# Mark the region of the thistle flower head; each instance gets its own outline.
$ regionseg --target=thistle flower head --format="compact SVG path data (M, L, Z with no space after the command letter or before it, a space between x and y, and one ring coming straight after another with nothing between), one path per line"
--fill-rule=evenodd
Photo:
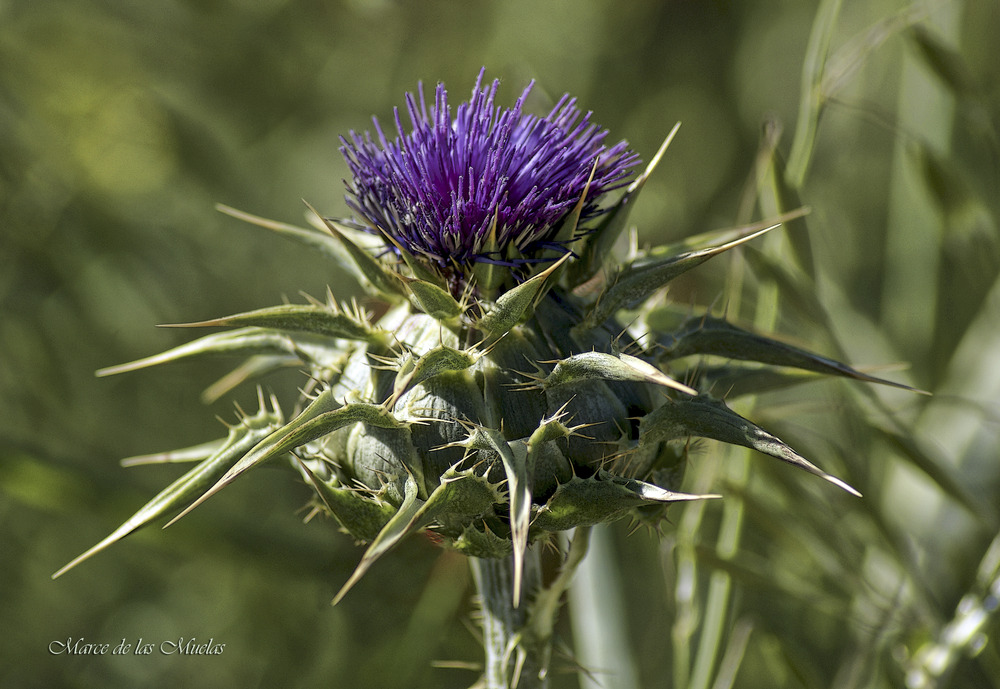
M638 158L624 142L606 147L604 132L565 95L545 118L522 112L530 84L510 109L495 105L498 83L483 88L481 72L470 99L451 111L442 85L429 109L421 93L406 98L411 130L406 134L398 111L393 141L375 121L376 136L351 134L341 148L352 172L347 200L364 232L329 218L315 231L231 212L322 251L384 307L371 313L333 298L271 307L184 325L227 329L150 357L100 371L103 376L203 354L245 354L249 360L211 389L213 396L244 379L291 368L309 373L301 398L285 408L261 392L257 414L242 414L225 439L140 461L201 460L105 539L59 571L57 575L131 533L171 513L185 514L256 466L283 460L314 488L313 511L332 515L344 530L370 546L340 596L373 564L409 533L430 530L441 542L478 558L513 556L516 583L527 547L560 531L630 516L654 524L671 503L710 496L677 493L692 436L748 447L817 475L855 494L855 489L818 468L778 438L732 410L717 394L723 389L730 398L753 391L762 365L801 371L768 384L799 383L804 375L824 374L887 383L837 362L739 327L709 314L691 316L660 298L671 279L778 226L769 222L689 238L684 244L639 250L619 259L613 251L639 193L673 136L673 131L642 173L628 182ZM406 266L374 256L373 232ZM629 183L610 207L601 205L604 194Z
M511 265L544 261L541 251L555 247L554 258L570 249L557 236L561 222L582 199L581 224L601 214L600 199L607 192L625 184L639 159L624 141L609 147L604 144L607 132L591 121L591 113L581 114L574 98L564 95L545 118L523 112L532 81L510 109L495 105L499 80L484 88L481 70L469 100L458 105L453 116L444 84L437 85L432 106L428 108L422 89L405 97L411 129L406 133L398 108L393 115L398 136L390 140L375 117L375 139L368 133L342 138L342 151L353 177L348 183L347 202L363 226L378 232L413 255L439 268L463 270L478 262ZM548 260L553 260L553 252L546 252Z

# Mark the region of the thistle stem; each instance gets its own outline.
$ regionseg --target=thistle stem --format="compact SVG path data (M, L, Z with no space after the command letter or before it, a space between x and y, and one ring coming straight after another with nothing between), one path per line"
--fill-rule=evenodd
M538 548L529 547L525 555L520 599L515 606L513 558L486 559L470 558L473 576L481 601L482 626L486 660L484 677L486 689L545 689L548 685L547 676L549 659L551 655L551 639L538 639L528 626L529 604L541 587L540 560Z

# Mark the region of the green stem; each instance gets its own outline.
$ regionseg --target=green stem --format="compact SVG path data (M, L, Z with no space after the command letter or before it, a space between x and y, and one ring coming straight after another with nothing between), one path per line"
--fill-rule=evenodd
M812 155L820 117L826 95L821 88L831 41L836 26L836 22L843 0L822 0L813 25L804 62L802 74L799 112L787 168L787 178L792 187L798 189L802 187Z
M569 601L574 642L578 659L583 666L592 670L595 674L585 673L580 676L580 689L637 689L640 684L628 632L629 617L626 611L619 561L614 551L613 532L608 524L600 524L594 528L590 538L590 553L577 570L570 590ZM588 533L578 528L572 542L575 547L580 536Z
M486 689L545 689L548 685L547 677L549 659L551 655L551 639L539 639L528 627L529 608L527 602L534 598L541 586L539 549L529 547L525 555L520 600L515 606L514 591L513 558L487 559L470 558L471 569L481 602L482 626L486 660L484 677Z

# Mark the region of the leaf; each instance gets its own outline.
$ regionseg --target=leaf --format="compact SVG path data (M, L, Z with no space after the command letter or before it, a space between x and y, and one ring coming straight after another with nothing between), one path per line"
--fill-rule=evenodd
M507 481L511 536L514 561L513 603L515 607L519 604L524 557L526 551L530 521L532 499L531 474L528 469L529 457L526 443L516 442L513 447L507 443L501 431L473 424L467 424L469 434L465 440L454 442L449 445L463 447L469 450L483 450L498 455L504 468Z
M401 521L393 525L394 543L437 522L446 528L465 530L471 522L493 512L493 506L504 501L497 485L492 484L484 477L476 475L472 470L460 471L450 468L442 476L440 482L426 501L416 500L413 507L407 510L408 519L405 523ZM329 486L309 472L310 478L319 491L325 504L343 525L353 534L374 542L394 518L398 509L386 503L360 496L357 491ZM388 550L392 544L387 544L379 555ZM379 526L372 532L371 527L375 522ZM308 467L300 463L308 472ZM406 491L404 486L404 505Z
M753 365L749 366L744 365L710 366L698 365L691 373L691 383L701 392L705 394L715 392L715 396L728 399L749 395L759 395L767 392L785 389L799 384L816 381L822 378L820 374L799 369L777 369L769 367Z
M529 479L527 449L523 444L519 444L516 451L508 444L499 430L482 427L477 427L474 432L477 443L473 447L491 450L499 455L506 474L507 480L514 571L513 594L513 603L516 608L521 599L520 592L523 573L524 556L526 552L531 513L532 491Z
M457 471L454 467L447 470L413 522L421 528L434 522L439 522L450 527L459 526L463 529L470 523L493 513L494 506L506 502L498 486L482 476L476 475L473 470Z
M171 463L184 463L204 460L212 455L225 445L227 439L220 439L178 450L131 457L121 460L120 465L125 467L152 464Z
M165 526L169 526L234 481L245 472L269 460L282 455L339 429L359 422L387 428L400 428L404 425L397 421L381 406L363 403L353 403L331 408L338 404L329 389L319 395L301 414L284 426L275 430L259 442L242 457L206 492Z
M640 443L661 442L692 436L708 438L753 449L801 468L834 484L855 496L862 496L858 491L841 480L824 472L797 453L782 441L731 410L722 401L703 396L669 401L640 420Z
M103 540L51 575L54 580L77 565L139 529L162 517L179 509L209 486L251 448L270 433L276 425L281 424L281 413L275 398L271 398L271 411L265 407L263 395L259 390L260 410L254 417L244 418L239 425L231 427L228 436L214 452L189 471L169 485Z
M931 146L922 143L914 146L913 153L927 189L930 195L944 213L951 218L957 218L963 210L976 206L973 193L954 166L954 164L936 153Z
M889 40L903 33L907 28L925 21L928 17L928 7L919 3L911 3L902 6L893 13L877 21L869 27L843 43L829 59L823 73L820 91L826 99L832 99L842 89L848 87L857 74L870 60L875 52Z
M373 331L369 324L339 309L335 311L325 306L315 305L299 305L288 304L280 306L269 307L221 318L189 323L160 325L160 327L180 328L185 327L218 327L251 326L281 331L304 332L331 337L370 342L373 338Z
M558 232L552 240L556 243L565 246L579 239L577 232L579 221L586 203L589 190L600 161L599 157L595 157L588 179L578 200L571 211L561 221ZM549 251L547 255L551 258L557 258L562 254L553 254Z
M645 169L626 189L615 205L608 210L595 230L587 236L587 242L581 253L580 259L571 267L574 288L586 283L600 271L613 253L613 248L626 225L629 213L640 192L665 153L680 127L679 121L673 127Z
M301 365L301 361L298 356L288 355L254 355L241 362L238 366L210 385L203 391L200 397L202 402L206 404L214 403L244 382L248 380L261 377L267 374L285 367Z
M417 497L418 485L417 478L409 474L404 489L404 501L374 539L350 578L332 601L335 606L378 559L407 536L424 528L442 514L446 514L450 517L464 517L469 520L490 510L500 497L495 487L486 480L470 472L460 472L450 469L443 476L441 482L425 502Z
M774 146L770 148L770 161L766 169L766 179L760 190L759 196L762 212L767 215L776 215L803 207L798 191L788 183L785 163L775 141ZM785 225L784 233L792 249L792 253L799 267L811 280L815 278L815 265L809 232L805 216L790 219Z
M509 271L503 266L487 261L476 261L472 267L477 289L488 299L492 301L495 297L496 291L510 275ZM495 213L485 242L478 251L480 255L486 257L500 255L500 245L496 238L497 216Z
M294 336L278 331L254 327L247 327L227 332L214 333L157 354L127 363L100 369L95 374L100 377L132 371L186 358L206 354L270 355L278 354L292 355L300 359L317 346L322 347L323 343L310 339L310 334L304 333Z
M381 262L351 240L348 236L346 228L320 215L311 205L306 202L307 207L322 223L329 233L339 241L359 271L380 296L390 298L394 295L405 296L405 290L394 273L386 268Z
M483 559L509 557L511 550L510 540L494 533L485 522L480 525L470 524L463 529L462 533L453 540L451 545L454 549L471 557Z
M791 367L827 375L846 377L861 381L881 384L927 394L904 384L874 377L856 370L844 364L776 340L733 326L725 320L706 315L688 319L677 331L667 336L663 342L662 357L669 360L692 355L711 355L778 366Z
M961 54L952 47L945 44L941 37L936 35L923 24L915 23L909 29L909 37L917 47L919 55L925 64L955 96L962 98L976 95L978 90L973 75Z
M565 417L565 406L550 417L542 419L537 428L532 432L527 441L529 451L538 451L546 443L568 438L587 425L575 426L571 428L561 422Z
M600 326L622 308L631 308L640 303L667 284L671 280L706 261L710 258L749 241L779 226L780 223L767 226L757 224L745 229L736 239L705 248L677 254L669 253L663 255L657 250L627 262L620 267L612 284L608 287L575 330L586 332Z
M799 110L788 165L789 184L794 188L802 188L814 148L821 113L826 101L826 94L821 90L831 43L835 31L842 0L821 0L810 34L801 76Z
M943 493L962 506L972 515L986 524L991 524L996 518L996 507L992 505L985 505L972 494L945 465L924 450L920 443L914 438L906 433L891 429L880 424L875 424L871 427L874 433L906 457L913 466L924 474L940 488Z
M334 260L339 266L348 271L359 284L365 285L364 275L360 271L351 256L345 249L342 243L332 236L315 231L264 218L221 204L217 204L215 209L237 219L260 226L296 240L311 248L316 249Z
M415 530L414 525L415 519L425 503L417 497L418 489L416 480L412 475L407 478L404 489L404 500L395 514L382 529L366 550L361 560L350 577L333 599L332 604L336 605L361 578L374 563L400 541Z

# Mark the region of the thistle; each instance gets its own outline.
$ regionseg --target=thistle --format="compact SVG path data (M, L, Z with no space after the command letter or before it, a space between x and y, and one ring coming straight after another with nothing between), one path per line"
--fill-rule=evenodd
M212 390L216 396L243 379L291 365L308 372L301 398L287 410L260 390L258 412L241 414L224 439L186 450L131 461L188 460L199 462L105 539L54 576L154 520L182 516L246 472L268 462L284 462L312 486L312 512L327 514L368 549L335 600L339 600L377 560L409 534L423 532L471 557L483 600L488 651L487 686L504 686L520 671L526 686L543 685L556 599L569 576L543 590L532 558L558 532L628 517L655 526L672 503L715 496L679 493L690 438L705 438L748 447L815 474L852 493L857 491L814 465L772 434L730 409L720 396L764 365L883 383L852 368L707 315L690 316L661 299L666 284L683 272L774 228L773 222L693 238L681 245L634 250L619 260L612 256L633 205L677 129L639 175L639 158L624 141L609 146L606 133L566 95L543 118L523 111L530 85L510 109L496 105L498 81L484 87L481 72L470 98L452 111L442 84L428 105L422 91L406 97L406 126L396 110L395 137L374 120L374 133L344 137L341 150L350 168L346 199L353 218L324 218L310 208L311 230L224 210L320 249L364 288L376 313L332 296L183 325L224 329L161 354L98 372L107 375L207 353L246 355L245 364ZM568 567L582 555L571 550Z

